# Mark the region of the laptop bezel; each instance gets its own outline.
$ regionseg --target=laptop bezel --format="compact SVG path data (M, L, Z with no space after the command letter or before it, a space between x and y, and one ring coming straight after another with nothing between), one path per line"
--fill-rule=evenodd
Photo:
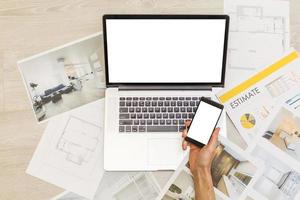
M183 87L186 89L190 88L217 87L224 87L225 81L226 65L227 51L228 43L229 21L230 19L228 15L181 15L183 14L176 15L146 14L105 14L102 18L103 32L104 54L105 65L105 69L106 87L120 87L120 86L128 88L133 87L142 87L140 88L148 87L152 89L170 89L174 89ZM197 83L199 82L175 83L167 83L163 82L151 83L140 82L132 83L127 83L109 82L109 72L108 67L109 69L108 57L107 44L106 23L106 19L213 19L211 20L218 19L225 19L225 29L223 51L222 71L221 76L221 82L205 82Z

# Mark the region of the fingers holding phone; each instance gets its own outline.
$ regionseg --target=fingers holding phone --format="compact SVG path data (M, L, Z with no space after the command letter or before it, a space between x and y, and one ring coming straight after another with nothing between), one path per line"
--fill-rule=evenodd
M182 132L182 136L184 139L182 143L182 147L185 151L189 145L190 147L189 162L191 171L193 174L197 174L199 170L210 170L212 161L214 157L216 148L218 144L218 135L220 131L220 128L215 128L221 115L223 109L223 105L217 103L207 99L202 98L196 111L193 121L186 121L185 123L186 129Z
M185 150L186 150L189 145L191 149L198 148L200 148L192 143L190 143L186 140L184 139L186 138L188 133L188 129L190 125L191 121L190 120L186 120L188 121L185 121L185 128L182 133L182 139L183 137L182 145L182 149ZM221 128L217 127L212 134L210 139L207 145L210 150L213 151L215 150L218 144L218 136Z
M210 171L211 167L212 161L215 155L215 150L218 144L218 136L220 129L221 128L216 128L212 135L208 144L201 148L192 143L189 143L189 142L185 140L185 138L187 134L187 128L183 131L182 135L184 139L182 145L184 150L186 150L188 145L189 146L190 146L189 158L189 162L190 170L195 178L201 171L206 170ZM189 125L190 122L185 123Z
M212 136L213 133L220 118L221 114L223 110L223 105L220 104L209 99L202 97L198 106L195 114L193 119L190 123L190 125L186 133L186 135L185 140L199 147L203 147L208 144L209 141Z

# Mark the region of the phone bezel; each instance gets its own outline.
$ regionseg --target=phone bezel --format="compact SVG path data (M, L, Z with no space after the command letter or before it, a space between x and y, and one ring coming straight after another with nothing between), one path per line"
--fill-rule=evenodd
M218 108L222 110L221 111L218 118L212 131L210 137L211 139L211 136L215 129L218 123L224 108L224 106L223 105L209 99L204 97L201 97L199 104L197 107L196 111L194 116L196 116L198 109L202 101L210 105ZM194 144L202 148L203 147L207 144L204 144L192 138L188 137L188 134L186 138L185 139L185 140ZM194 120L192 120L190 126L191 127Z

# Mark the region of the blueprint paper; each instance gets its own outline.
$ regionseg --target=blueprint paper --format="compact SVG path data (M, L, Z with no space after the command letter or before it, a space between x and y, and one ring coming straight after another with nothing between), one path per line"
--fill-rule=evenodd
M290 45L289 5L288 1L257 0L256 0L224 0L224 13L230 15L230 25L228 49L228 64L229 68L242 69L258 69L269 63L289 49Z
M104 100L102 99L86 105L65 114L59 116L50 120L42 138L27 169L27 173L48 182L70 191L74 192L84 197L91 199L94 197L104 172L103 165L103 137L103 122Z

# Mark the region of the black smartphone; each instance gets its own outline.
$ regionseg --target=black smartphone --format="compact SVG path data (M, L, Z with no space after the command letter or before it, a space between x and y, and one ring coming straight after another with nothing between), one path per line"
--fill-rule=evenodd
M205 146L208 142L219 120L224 107L224 106L218 103L204 97L202 97L200 101L196 111L193 119L188 130L187 137L184 139L186 140L200 147L201 147Z

